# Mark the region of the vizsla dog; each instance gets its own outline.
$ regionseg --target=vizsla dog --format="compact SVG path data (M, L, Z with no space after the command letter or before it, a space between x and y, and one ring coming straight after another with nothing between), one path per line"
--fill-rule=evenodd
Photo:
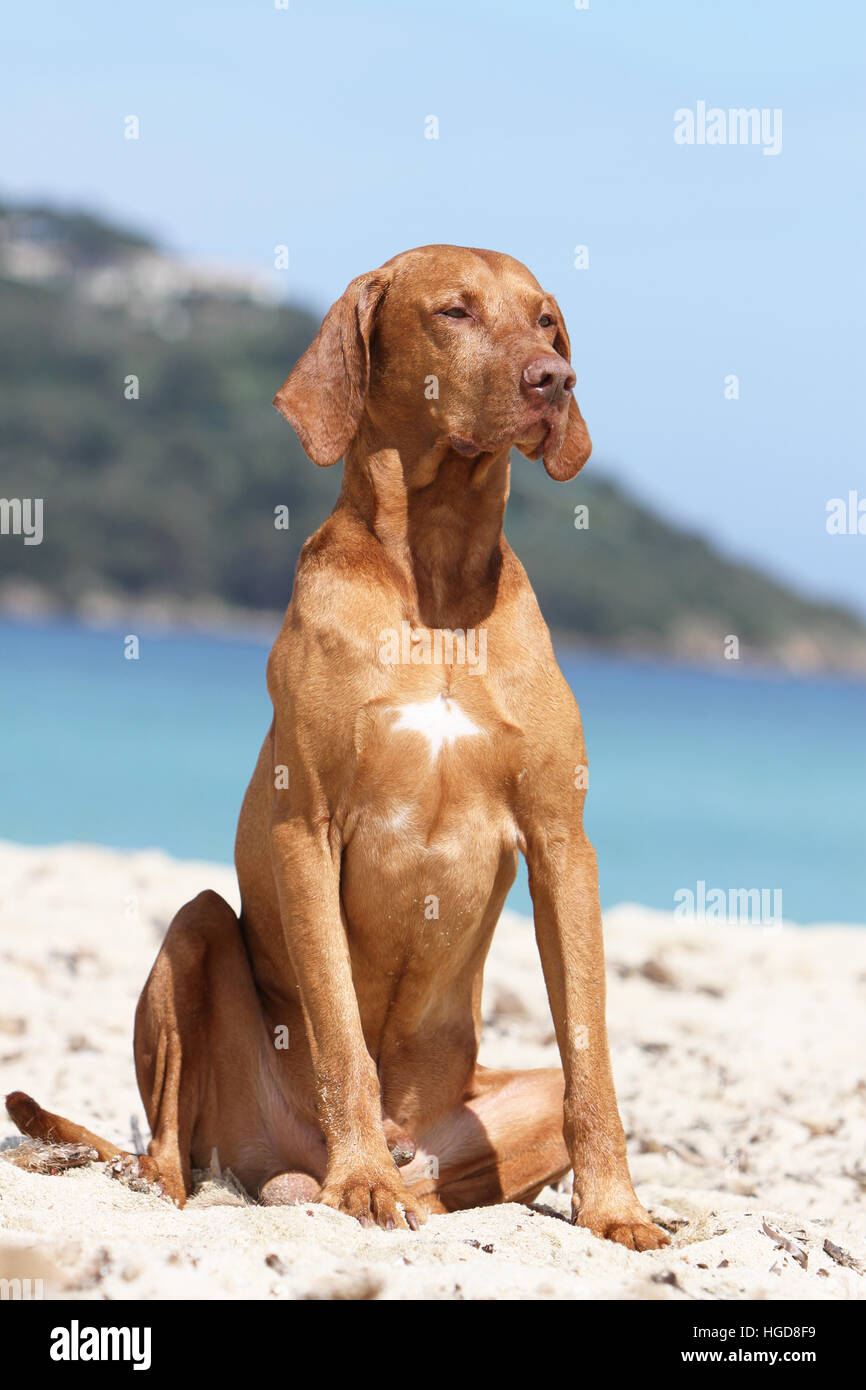
M520 263L505 255L460 247L430 246L406 252L351 283L274 399L315 465L346 461L342 490L331 517L303 547L290 604L267 667L274 716L241 810L236 847L242 914L208 890L183 907L172 922L137 1007L135 1034L136 1075L153 1137L138 1169L182 1205L191 1191L191 1168L207 1166L213 1152L264 1203L318 1200L365 1223L415 1229L427 1215L498 1202L531 1202L545 1185L574 1170L573 1220L598 1235L642 1251L667 1243L634 1194L612 1080L606 1031L603 947L595 855L582 826L585 751L580 717L526 575L502 534L512 445L560 482L576 475L592 449L576 400L568 337L558 304ZM479 1064L482 973L494 930L520 854L527 860L538 943L563 1069L491 1070ZM17 1092L7 1099L11 1117L30 1136L91 1142L102 1157L133 1165L134 1158Z

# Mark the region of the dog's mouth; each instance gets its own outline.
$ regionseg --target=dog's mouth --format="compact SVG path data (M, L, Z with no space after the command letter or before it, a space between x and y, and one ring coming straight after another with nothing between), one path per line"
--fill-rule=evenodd
M448 444L462 458L473 459L482 454L499 452L506 448L514 447L533 461L555 454L561 446L567 423L568 402L563 405L545 406L543 410L535 410L515 427L491 440L485 439L481 441L468 435L450 434Z
M566 401L565 406L548 407L534 418L532 430L527 432L515 441L515 445L529 460L536 461L542 458L546 461L556 455L562 445L567 425L568 413L568 405Z
M532 461L536 461L545 457L548 453L550 440L555 427L552 422L543 422L540 438L528 438L516 441L515 447L528 458Z
M449 443L456 453L465 458L474 458L484 451L483 447L472 440L463 436L451 435L449 438Z

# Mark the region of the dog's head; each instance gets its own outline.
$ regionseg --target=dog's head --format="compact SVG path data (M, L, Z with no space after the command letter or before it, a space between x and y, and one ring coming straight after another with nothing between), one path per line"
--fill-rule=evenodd
M514 446L531 459L542 457L548 473L559 481L573 477L591 454L590 438L573 393L576 378L570 363L569 339L559 306L520 262L500 253L450 246L428 246L401 254L377 270L356 278L329 311L318 334L275 397L274 404L293 425L309 458L323 467L335 463L345 454L366 416L383 446L431 449L446 445L469 459Z

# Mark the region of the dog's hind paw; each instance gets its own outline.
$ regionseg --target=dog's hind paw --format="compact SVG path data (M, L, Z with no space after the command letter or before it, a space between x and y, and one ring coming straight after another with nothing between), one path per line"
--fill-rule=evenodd
M147 1192L161 1197L167 1195L155 1160L147 1155L136 1155L122 1152L105 1164L107 1174L132 1190L138 1192Z

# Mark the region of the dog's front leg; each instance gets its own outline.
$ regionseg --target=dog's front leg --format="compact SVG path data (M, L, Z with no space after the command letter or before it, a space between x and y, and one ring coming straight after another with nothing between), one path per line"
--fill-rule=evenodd
M303 820L275 818L271 828L271 856L278 889L283 932L299 988L316 1081L319 1116L327 1146L327 1172L318 1200L358 1219L364 1225L374 1222L385 1229L418 1227L419 1220L387 1146L382 1122L380 1089L375 1064L366 1048L339 899L339 860L334 861L326 830L318 831Z
M628 1168L625 1137L616 1102L606 1029L604 952L595 852L582 830L548 824L527 835L526 846L537 938L565 1077L563 1133L574 1171L573 1222L639 1251L666 1245L667 1237L651 1220L634 1193Z

